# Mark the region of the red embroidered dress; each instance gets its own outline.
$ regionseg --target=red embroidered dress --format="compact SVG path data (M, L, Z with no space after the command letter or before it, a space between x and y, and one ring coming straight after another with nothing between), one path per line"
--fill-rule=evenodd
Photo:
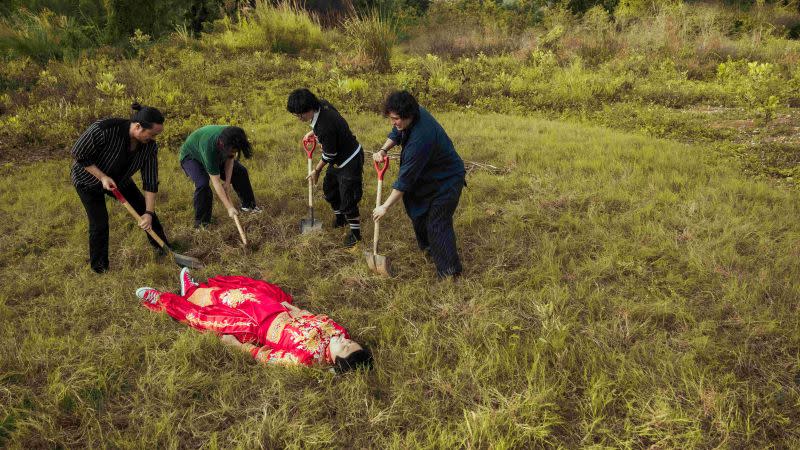
M161 293L157 303L142 302L144 306L154 311L162 311L195 329L233 335L242 343L251 343L258 346L250 352L260 362L290 365L334 364L328 350L331 338L338 335L349 338L348 331L324 315L293 315L281 302L292 303L292 298L277 286L263 281L240 276L218 276L187 290L186 296L165 292ZM211 304L206 306L198 306L187 300L198 288L211 288L210 296Z

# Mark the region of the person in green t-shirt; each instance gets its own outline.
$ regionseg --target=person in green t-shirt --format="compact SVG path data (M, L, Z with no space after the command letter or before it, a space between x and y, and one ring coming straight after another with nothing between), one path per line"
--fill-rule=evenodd
M240 152L246 158L250 158L252 151L251 146L243 129L233 126L209 125L200 128L191 133L182 146L179 157L180 164L186 174L196 184L193 200L195 212L195 228L205 227L211 220L213 198L212 188L225 207L230 217L238 216L238 210L234 207L229 195L231 185L241 201L241 211L258 213L262 210L256 206L254 194L247 169L235 158Z

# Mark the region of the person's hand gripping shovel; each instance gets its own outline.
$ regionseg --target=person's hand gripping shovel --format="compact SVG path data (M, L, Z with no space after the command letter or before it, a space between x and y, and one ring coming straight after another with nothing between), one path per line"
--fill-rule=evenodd
M202 269L204 266L201 261L193 257L176 253L172 251L156 233L152 229L148 229L147 232L160 246L166 253L168 253L176 264L182 267L187 267L197 269ZM128 211L132 216L136 219L137 223L141 222L141 217L129 203L117 188L113 188L112 193L116 198Z
M390 277L390 262L388 258L377 253L377 248L379 236L379 221L375 220L374 223L373 244L372 251L365 251L364 253L369 267L372 271L385 276ZM383 177L389 166L389 159L387 155L383 161L382 167L377 161L374 164L377 174L378 181L377 184L376 207L381 205Z
M322 230L322 222L314 218L313 199L313 192L314 182L311 176L313 170L312 167L312 157L317 145L316 136L310 135L302 140L303 147L308 157L307 161L308 169L308 208L309 218L301 220L300 225L301 233L304 234L311 232Z

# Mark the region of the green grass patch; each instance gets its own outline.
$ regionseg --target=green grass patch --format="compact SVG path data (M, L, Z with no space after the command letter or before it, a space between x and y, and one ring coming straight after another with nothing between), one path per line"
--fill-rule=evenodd
M511 170L503 175L473 169L455 218L466 277L458 284L436 282L432 265L417 251L408 219L398 207L385 218L381 247L398 271L390 281L371 275L362 256L338 248L341 233L329 229L317 236L299 236L297 223L304 216L305 156L296 142L306 129L276 104L259 113L270 121L241 121L255 143L255 157L247 163L264 215L243 217L251 246L240 248L235 227L215 203L216 222L206 232L192 230L191 184L178 167L175 142L162 148L158 210L168 233L185 253L202 258L209 267L195 275L245 274L280 284L306 309L329 314L375 351L376 370L337 378L322 370L263 367L221 345L213 336L203 335L139 306L133 292L140 285L177 290L177 267L154 258L145 239L123 209L110 200L112 272L100 277L88 270L85 214L68 180L68 159L1 168L0 278L0 442L11 447L314 447L377 448L530 447L791 448L800 444L798 373L800 322L797 312L800 236L798 192L748 178L704 148L586 126L502 114L436 113L465 159ZM389 125L376 115L351 113L347 119L367 149L382 142ZM375 189L371 168L365 165L364 215L371 210ZM333 218L317 194L323 220Z

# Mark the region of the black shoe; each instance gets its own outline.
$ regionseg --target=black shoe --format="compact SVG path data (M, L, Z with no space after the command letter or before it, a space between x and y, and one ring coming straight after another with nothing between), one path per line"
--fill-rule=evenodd
M345 239L344 243L344 247L347 248L351 248L355 246L361 239L361 237L351 232L352 233L349 233Z
M342 214L336 214L335 219L332 226L334 228L339 228L344 226L347 224L347 220L345 216Z
M194 229L198 230L203 229L210 225L210 222L195 221L194 224Z

